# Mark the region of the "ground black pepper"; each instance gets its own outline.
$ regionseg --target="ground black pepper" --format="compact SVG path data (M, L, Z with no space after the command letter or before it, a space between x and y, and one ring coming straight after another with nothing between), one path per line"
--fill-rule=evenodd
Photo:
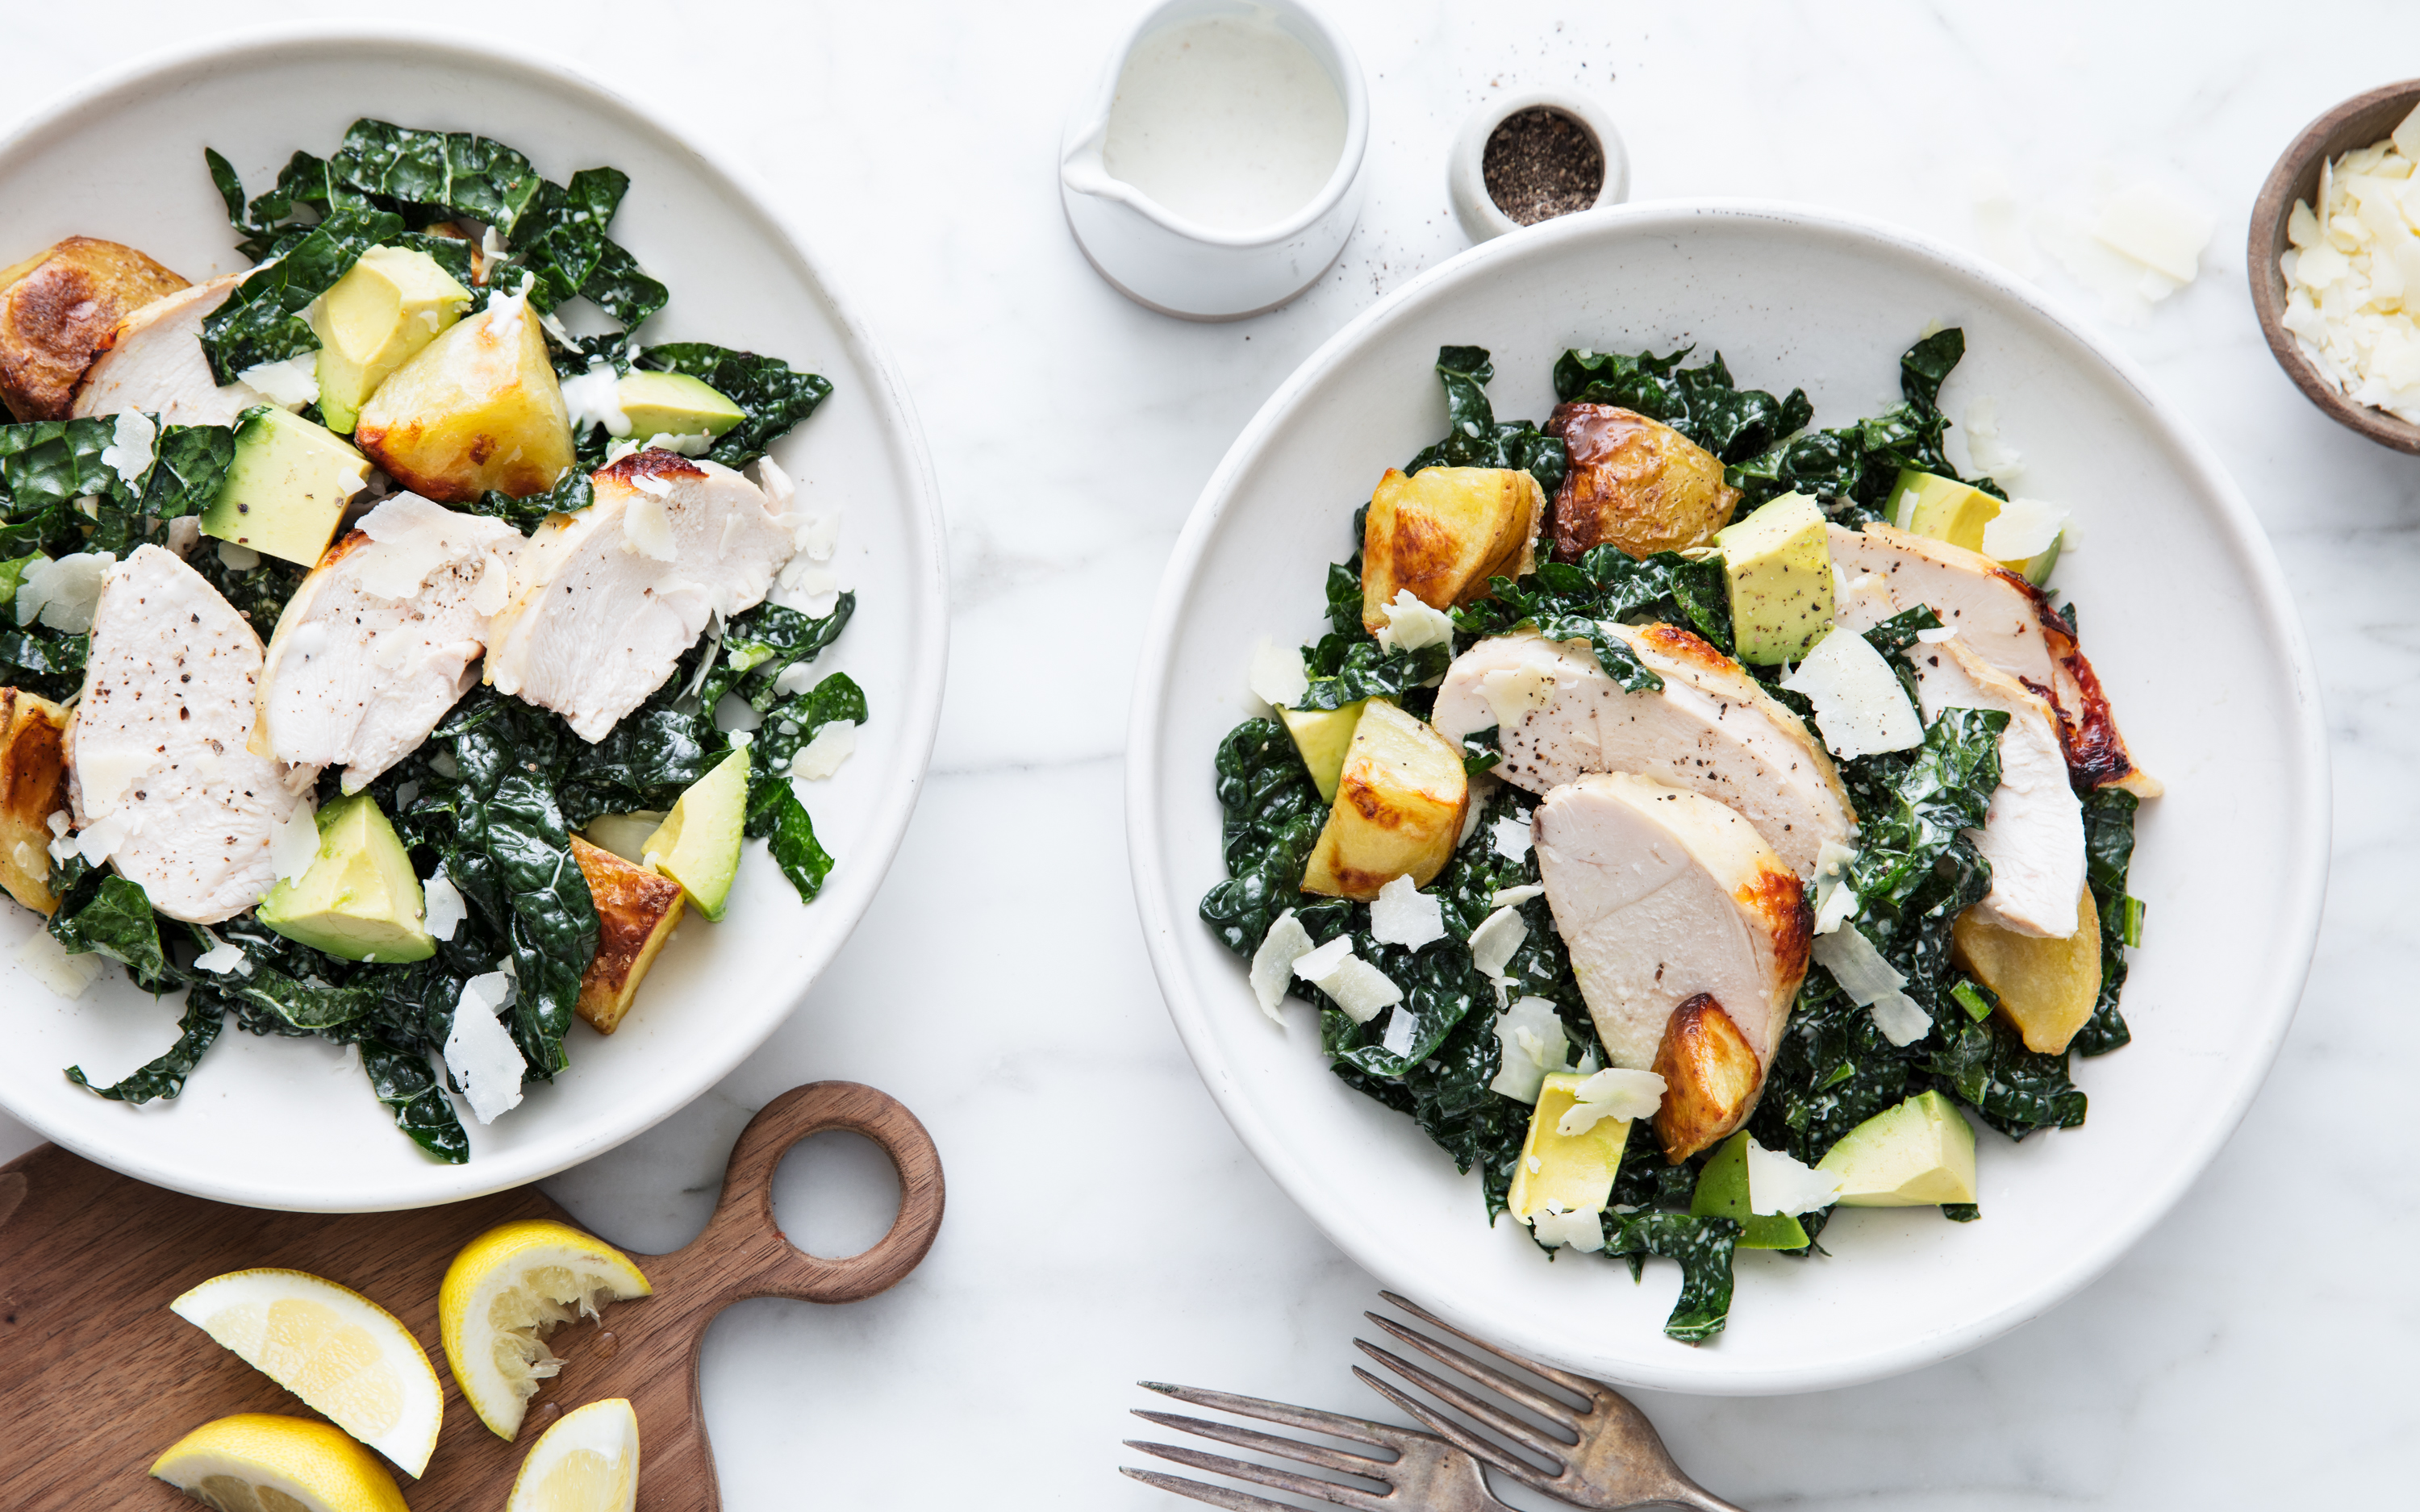
M1513 222L1526 226L1592 207L1605 182L1606 164L1603 152L1591 134L1571 116L1539 105L1513 114L1497 126L1487 141L1482 159L1483 183L1490 198Z

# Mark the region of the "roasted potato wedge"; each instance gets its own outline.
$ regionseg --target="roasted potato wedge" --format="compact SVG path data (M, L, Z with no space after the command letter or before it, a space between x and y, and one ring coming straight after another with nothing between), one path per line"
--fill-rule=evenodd
M19 903L46 916L55 912L58 901L47 885L51 871L49 817L70 807L64 748L68 712L60 705L28 692L0 687L0 887Z
M1537 483L1526 471L1436 467L1410 475L1389 469L1374 490L1364 523L1362 622L1373 634L1388 623L1383 608L1405 589L1439 610L1486 596L1492 576L1514 577L1531 569L1545 501Z
M1596 545L1612 544L1635 558L1703 545L1729 522L1742 494L1726 484L1721 461L1673 428L1625 409L1593 403L1565 403L1553 410L1546 429L1565 442L1569 469L1554 501L1551 530L1554 560L1574 563Z
M1998 997L2000 1010L2017 1027L2028 1050L2060 1055L2091 1016L2099 997L2102 976L2102 938L2096 905L2088 886L2080 894L2077 928L2068 938L2043 938L2021 934L1983 920L1978 909L1970 909L1952 923L1953 957Z
M535 314L520 299L498 299L480 314L456 323L386 378L361 409L353 432L353 441L396 481L424 497L442 502L467 502L494 488L518 499L548 490L573 462L573 443L566 409Z
M1374 699L1366 702L1346 754L1330 814L1308 862L1302 891L1368 901L1395 877L1408 875L1424 887L1445 867L1459 838L1469 793L1461 752L1423 721L1390 703Z
M1678 1165L1730 1134L1743 1123L1756 1103L1765 1072L1753 1049L1714 997L1701 993L1683 1002L1670 1016L1652 1069L1666 1080L1667 1091L1653 1122L1669 1162Z
M575 1011L600 1033L612 1034L630 1008L639 985L681 918L685 896L679 884L574 836L570 843L574 857L588 884L599 921L597 951L583 974Z
M70 237L33 257L0 270L0 400L19 422L69 418L76 386L96 356L108 346L113 329L129 312L187 286L189 282L130 246L90 238Z

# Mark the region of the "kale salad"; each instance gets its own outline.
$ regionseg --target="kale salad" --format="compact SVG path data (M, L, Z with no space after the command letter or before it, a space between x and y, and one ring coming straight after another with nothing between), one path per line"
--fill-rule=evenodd
M256 197L218 152L204 153L250 270L194 285L131 246L74 236L0 272L0 887L48 920L16 958L61 996L76 997L111 960L154 996L184 994L171 1045L109 1085L65 1073L101 1097L134 1103L176 1096L229 1024L253 1035L314 1036L356 1048L367 1089L428 1157L458 1164L471 1155L458 1097L484 1124L569 1065L574 1018L611 1034L686 912L723 917L745 841L761 841L801 902L813 902L833 866L801 796L846 759L869 708L850 677L814 670L856 607L831 569L838 517L811 510L767 452L832 392L826 378L745 348L644 339L670 291L608 234L629 180L610 166L551 181L520 152L486 137L359 120L326 157L300 150Z
M1350 554L1326 571L1324 635L1296 651L1263 642L1251 684L1272 712L1233 728L1215 752L1227 874L1199 907L1276 1021L1289 995L1317 1008L1321 1051L1344 1085L1407 1116L1480 1185L1490 1224L1510 1214L1540 1247L1678 1264L1683 1283L1665 1333L1698 1345L1725 1328L1740 1248L1809 1257L1840 1206L1931 1206L1955 1223L1980 1218L1976 1122L2011 1140L2086 1120L2071 1063L2129 1042L2118 1001L2144 910L2126 891L2138 803L2160 786L2133 764L2078 637L2078 612L2045 593L2066 535L2065 512L1952 466L1939 391L1965 349L1952 328L1925 334L1900 360L1900 403L1851 425L1815 429L1809 399L1739 387L1721 358L1567 351L1552 370L1559 403L1546 424L1496 419L1485 349L1441 349L1449 433L1384 478L1351 517Z

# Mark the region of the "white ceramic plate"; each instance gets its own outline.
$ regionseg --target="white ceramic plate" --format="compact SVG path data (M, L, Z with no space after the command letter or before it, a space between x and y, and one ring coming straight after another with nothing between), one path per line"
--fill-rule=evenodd
M1884 1376L1951 1356L2043 1312L2095 1276L2169 1210L2229 1135L2270 1065L2304 982L2324 891L2329 777L2315 680L2297 619L2257 524L2214 462L2130 367L2025 288L1952 251L1883 225L1821 212L1745 204L1663 204L1577 216L1471 250L1389 297L1320 348L1259 411L1206 486L1165 579L1140 673L1127 764L1129 845L1143 925L1171 1015L1208 1088L1249 1149L1337 1244L1378 1277L1487 1337L1598 1377L1652 1388L1728 1394L1807 1391ZM1242 970L1194 915L1198 899L1223 876L1210 765L1219 736L1258 709L1244 681L1255 638L1315 639L1326 565L1349 552L1350 517L1381 472L1444 432L1444 407L1431 364L1443 343L1492 348L1498 417L1543 419L1552 403L1550 363L1566 347L1720 350L1744 386L1808 389L1820 424L1838 424L1897 400L1897 355L1933 320L1964 327L1969 353L1944 396L1953 417L1977 394L1997 399L2004 435L2026 455L2026 491L2073 506L2081 544L2057 573L2135 756L2169 791L2144 810L2131 890L2148 902L2147 933L2124 998L2134 1043L2075 1070L2092 1103L2086 1126L2014 1144L1981 1135L1981 1222L1953 1226L1928 1210L1841 1211L1823 1233L1828 1259L1742 1255L1728 1332L1694 1350L1662 1336L1679 1270L1658 1260L1637 1287L1620 1266L1576 1255L1551 1263L1509 1222L1489 1229L1478 1189L1405 1119L1346 1088L1326 1070L1309 1005L1293 1002L1281 1031L1258 1012Z
M206 144L225 154L258 194L297 147L327 154L357 116L483 133L520 148L557 182L583 166L617 165L632 179L613 234L672 288L672 302L644 328L649 342L696 338L776 355L833 380L834 394L774 451L807 500L842 509L841 576L859 594L857 616L820 667L848 672L865 688L872 717L853 761L810 799L819 836L838 862L817 902L805 907L760 845L749 845L729 916L716 926L691 917L654 968L639 1006L610 1039L574 1026L568 1072L488 1128L471 1124L472 1161L457 1167L429 1160L399 1134L346 1053L316 1040L261 1040L228 1029L177 1100L135 1109L92 1097L60 1074L71 1062L106 1083L160 1053L174 1040L180 996L157 1003L115 973L70 1004L34 984L12 956L37 921L24 910L0 903L0 1105L54 1140L141 1180L226 1201L298 1210L351 1211L416 1206L479 1195L549 1175L631 1137L694 1098L752 1053L792 1011L866 909L908 821L936 731L946 652L946 564L940 512L922 440L897 378L790 225L743 177L711 160L638 107L552 66L385 29L318 26L211 42L140 63L54 105L0 147L0 216L14 258L71 232L127 241L194 281L243 267L201 158Z

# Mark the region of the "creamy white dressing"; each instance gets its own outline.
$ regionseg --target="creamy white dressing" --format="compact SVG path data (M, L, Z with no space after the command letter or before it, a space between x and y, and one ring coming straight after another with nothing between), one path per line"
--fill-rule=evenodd
M1317 198L1342 157L1347 130L1343 102L1333 80L1308 48L1264 16L1219 16L1163 27L1140 39L1125 62L1107 127L1103 161L1107 171L1186 219L1224 231L1248 231L1282 223Z

